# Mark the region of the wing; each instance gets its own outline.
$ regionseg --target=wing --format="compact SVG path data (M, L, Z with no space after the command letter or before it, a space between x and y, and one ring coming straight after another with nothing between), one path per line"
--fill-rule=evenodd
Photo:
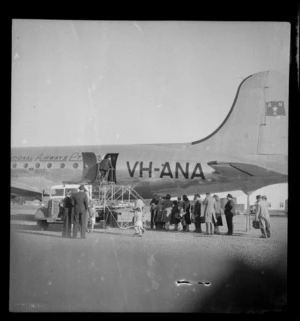
M23 183L19 183L13 182L15 183L11 183L11 194L13 195L30 196L41 197L43 191L41 191L36 188L34 188Z

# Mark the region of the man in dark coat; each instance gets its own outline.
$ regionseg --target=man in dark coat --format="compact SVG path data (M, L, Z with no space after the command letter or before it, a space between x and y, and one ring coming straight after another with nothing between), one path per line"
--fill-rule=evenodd
M156 194L155 195L154 193L153 198L150 203L150 207L151 207L150 211L151 215L150 222L151 229L155 228L154 227L154 223L157 212L157 210L158 198Z
M114 169L111 161L111 157L109 156L108 158L104 158L100 163L100 170L102 177L102 179L107 179L107 181L111 181L113 176L113 172L112 172Z
M225 206L224 210L227 224L228 228L228 232L227 235L233 235L233 217L235 214L235 204L233 200L233 198L231 194L228 194L227 196L227 200L228 200Z
M198 233L202 233L201 225L200 221L201 211L201 204L200 195L198 194L197 193L194 197L195 202L193 208L193 212L195 223L195 230L194 232Z
M86 229L85 231L86 223L86 213L88 209L88 198L85 192L85 188L83 184L82 183L79 187L79 191L75 193L72 194L72 204L74 208L74 214L73 219L74 223L73 232L73 238L77 238L78 227L79 228L80 227L81 234L81 238L86 238L85 235Z
M71 226L73 223L72 207L73 208L72 204L72 200L71 196L72 192L70 190L67 194L67 195L63 201L64 214L63 218L64 224L63 222L63 227L62 236L70 238L71 236Z

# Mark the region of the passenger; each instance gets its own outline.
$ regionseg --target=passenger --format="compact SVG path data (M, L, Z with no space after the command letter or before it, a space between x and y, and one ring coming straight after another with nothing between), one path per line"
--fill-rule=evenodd
M164 202L164 197L163 199L160 195L158 199L157 209L157 213L155 221L156 225L156 229L158 230L162 230L163 226L162 218Z
M103 159L100 163L101 180L102 179L104 181L111 181L111 171L113 170L112 161L111 163L111 158L109 155L108 157Z
M72 201L71 197L72 191L69 191L63 201L64 214L62 218L64 222L63 224L62 237L66 237L69 238L71 237L71 227L73 223L72 206Z
M270 229L270 218L268 209L267 198L266 196L261 196L263 197L259 197L257 205L256 220L259 220L261 232L263 234L259 237L262 238L270 238L271 234Z
M195 202L193 208L193 215L195 223L195 228L194 232L198 233L202 233L201 225L200 221L201 213L201 198L199 194L195 194L194 199Z
M171 200L171 195L169 194L167 194L165 198L165 200L163 205L162 222L163 224L162 228L166 230L169 230L171 216L172 206L173 208L173 203Z
M134 228L136 232L134 235L138 235L141 237L145 230L143 226L143 210L145 205L143 201L140 199L139 198L136 202L134 210L135 211L134 218Z
M213 235L214 232L213 223L216 222L215 212L216 208L216 204L215 199L211 196L209 192L206 193L206 198L204 201L203 205L205 206L204 211L205 220L206 226L206 235Z
M233 200L233 198L231 194L228 194L227 196L227 200L228 200L226 204L225 205L225 210L224 208L226 220L228 228L227 236L228 235L233 235L233 217L235 214L235 204Z
M214 195L215 200L216 204L216 222L214 225L215 227L215 234L220 234L219 227L219 226L223 226L222 218L222 214L221 203L219 198L218 195Z
M93 201L91 201L89 206L88 217L88 231L89 233L93 233L96 217L96 212L95 205Z
M82 183L79 187L79 191L72 194L72 204L74 208L74 214L73 218L74 222L73 234L73 238L77 238L78 229L80 229L81 237L82 239L86 238L85 234L86 230L85 231L86 221L86 214L88 207L88 201L86 193L84 193L85 186Z
M154 194L152 199L150 203L150 208L151 206L150 211L151 215L150 220L150 228L152 229L154 228L154 224L157 213L157 210L158 198L157 194Z
M170 225L174 225L174 231L178 231L178 224L179 224L181 220L180 211L183 210L179 208L178 205L178 201L174 201L173 204L172 210L171 212L171 216Z
M189 225L191 224L190 209L190 202L187 196L185 195L183 195L183 214L182 219L183 231L185 232L189 232Z
M178 196L177 201L178 207L179 209L183 209L183 202L181 196Z

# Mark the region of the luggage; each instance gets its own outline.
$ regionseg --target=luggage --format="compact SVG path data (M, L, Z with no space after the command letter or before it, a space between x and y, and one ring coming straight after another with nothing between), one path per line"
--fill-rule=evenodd
M260 228L260 224L258 220L253 220L252 223L253 228L258 229Z

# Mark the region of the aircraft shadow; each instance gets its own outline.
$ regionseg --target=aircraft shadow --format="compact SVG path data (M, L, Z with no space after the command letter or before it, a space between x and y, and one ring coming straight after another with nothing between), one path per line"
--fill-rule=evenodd
M114 232L112 232L109 230L102 230L96 229L98 230L94 230L93 234L98 234L113 235L123 237L123 236L128 237L133 237L133 230L131 234L126 234ZM87 234L89 234L88 232Z
M31 231L42 231L38 225L36 224L37 225L20 224L22 223L17 224L13 223L15 224L11 224L11 230L14 231L26 231L24 230ZM60 232L62 232L62 224L49 224L48 227L47 231Z
M36 216L33 214L14 214L16 215L11 215L11 218L9 219L14 220L22 220L31 221L35 221L34 217Z
M62 238L61 234L59 235L49 234L42 231L38 232L34 232L26 230L17 230L14 232L25 234L37 235L42 236L48 236L56 238Z
M11 226L11 230L14 231L14 230L21 231L25 230L32 231L40 231L40 228L36 225L17 224L12 224Z

